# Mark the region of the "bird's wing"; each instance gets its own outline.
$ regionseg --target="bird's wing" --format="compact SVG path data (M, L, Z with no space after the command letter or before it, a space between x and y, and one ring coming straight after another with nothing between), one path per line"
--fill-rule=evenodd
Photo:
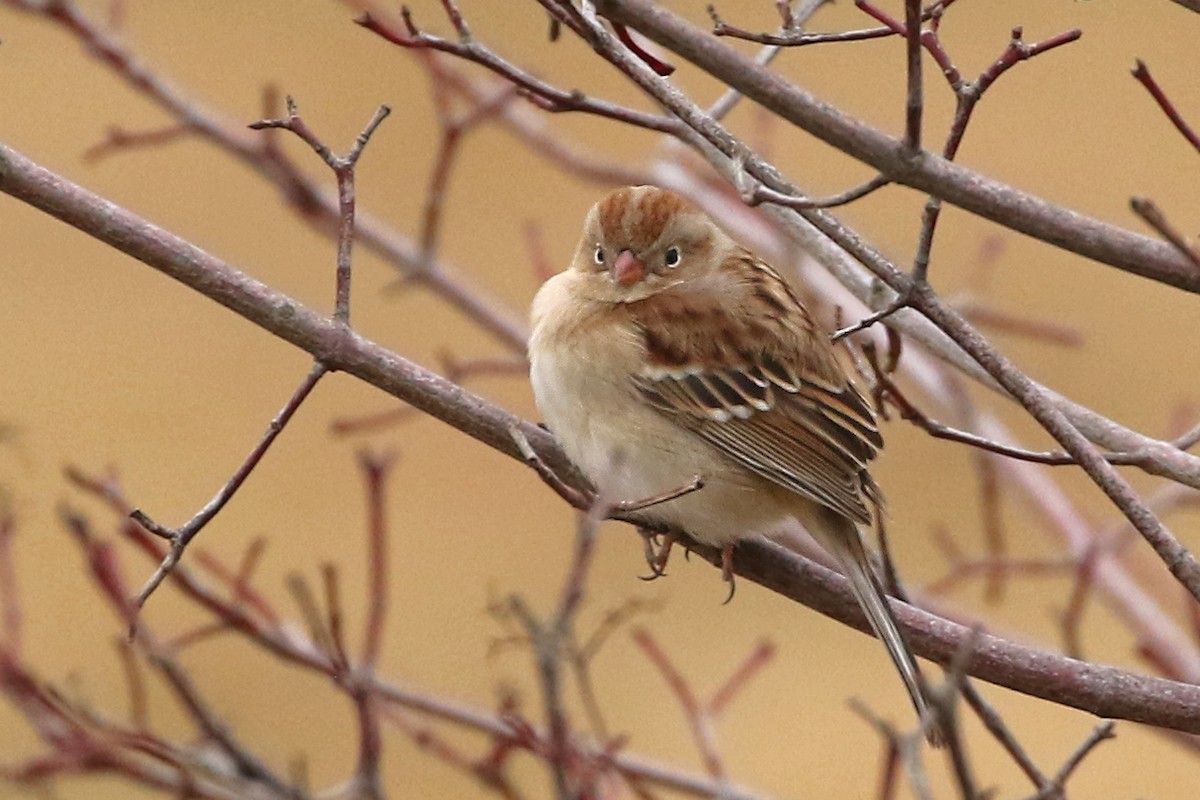
M869 406L847 379L828 342L783 280L767 265L745 253L731 291L664 292L630 309L643 335L647 366L633 378L641 397L655 409L696 434L751 471L860 523L870 521L866 499L879 500L866 468L883 443Z

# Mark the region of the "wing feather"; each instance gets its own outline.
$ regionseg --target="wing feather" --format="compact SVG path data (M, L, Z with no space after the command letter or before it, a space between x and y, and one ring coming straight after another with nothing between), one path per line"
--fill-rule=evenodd
M648 367L633 379L636 387L650 406L692 431L747 469L789 490L813 500L850 519L864 523L871 519L866 500L875 500L879 493L866 468L883 444L870 407L845 376L828 341L778 274L746 253L730 272L737 276L726 293L679 292L651 297L630 310L644 334Z

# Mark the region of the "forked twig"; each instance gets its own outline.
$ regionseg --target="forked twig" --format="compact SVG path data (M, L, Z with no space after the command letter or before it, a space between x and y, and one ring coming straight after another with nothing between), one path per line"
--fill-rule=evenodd
M220 511L229 501L257 466L267 451L327 370L323 364L316 363L285 405L272 421L263 436L240 466L212 499L189 520L177 528L167 528L156 522L140 509L136 508L130 512L130 517L148 531L168 541L169 547L167 554L134 599L135 608L141 608L166 577L173 570L189 544ZM132 637L136 624L136 616L129 632Z
M134 600L134 607L139 610L175 566L192 540L220 511L244 483L321 378L330 369L319 358L247 458L211 500L187 522L178 528L167 528L156 522L140 509L134 509L129 515L147 530L169 542L169 551ZM282 119L262 120L251 125L251 129L284 129L292 132L308 144L334 172L337 179L340 214L337 258L334 320L344 325L349 325L350 310L351 258L354 235L356 202L354 175L355 166L371 136L390 111L386 106L381 106L359 135L345 156L336 156L316 135L299 114L294 100L287 98L288 117ZM136 623L135 616L129 633L132 637Z

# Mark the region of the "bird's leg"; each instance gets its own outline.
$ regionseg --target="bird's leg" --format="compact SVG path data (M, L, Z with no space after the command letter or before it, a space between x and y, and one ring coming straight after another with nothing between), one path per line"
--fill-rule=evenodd
M638 530L644 541L645 557L652 574L642 577L643 580L653 580L664 576L666 567L672 547L679 538L672 532L660 533L639 525ZM626 514L646 509L678 498L704 488L704 478L698 474L691 481L662 493L634 501L622 501L612 505L609 516L616 514ZM662 535L662 543L658 544L655 540Z
M721 551L722 571L722 576L729 586L729 593L723 604L727 604L733 599L736 589L735 577L733 570L733 555L734 543L729 543L724 546Z
M651 575L641 576L643 580L649 581L665 576L665 570L671 550L677 538L672 532L660 533L644 527L638 527L638 533L643 537L646 561L651 571ZM657 544L655 540L661 536L662 544Z

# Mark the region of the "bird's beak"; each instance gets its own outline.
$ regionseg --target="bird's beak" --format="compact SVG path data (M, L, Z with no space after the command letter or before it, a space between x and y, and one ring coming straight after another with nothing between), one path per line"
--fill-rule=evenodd
M614 280L623 287L629 287L641 281L646 276L646 269L643 263L634 256L631 251L626 249L619 252L611 270L611 274Z

